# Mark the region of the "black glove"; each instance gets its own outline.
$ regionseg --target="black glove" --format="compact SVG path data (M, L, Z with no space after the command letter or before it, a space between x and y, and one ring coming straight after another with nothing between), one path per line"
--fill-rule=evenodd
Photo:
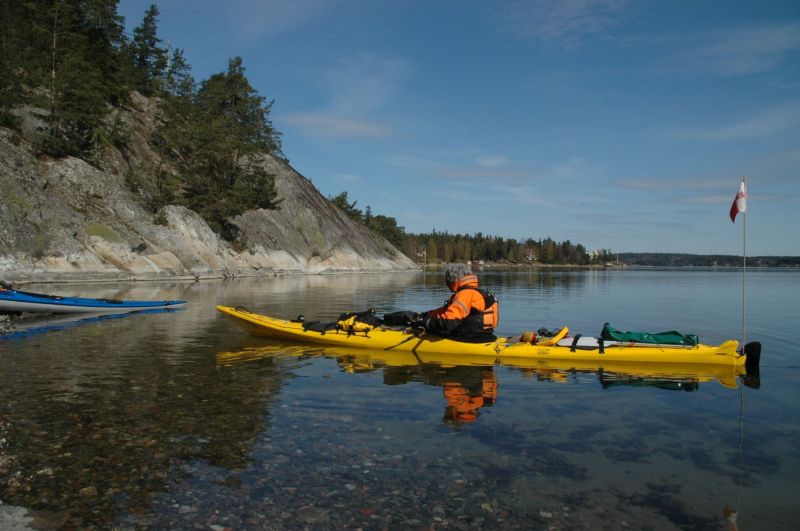
M389 326L410 326L421 317L418 313L411 311L399 311L385 314L383 318L385 324Z
M417 335L425 331L426 331L425 320L424 316L417 314L416 319L410 320L407 324L406 333Z

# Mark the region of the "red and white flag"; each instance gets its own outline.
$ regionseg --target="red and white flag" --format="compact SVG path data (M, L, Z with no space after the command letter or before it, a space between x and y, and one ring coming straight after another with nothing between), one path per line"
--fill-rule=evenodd
M741 212L743 213L747 211L746 198L747 200L747 193L745 183L743 179L742 181L737 194L734 200L730 210L730 217L732 222L735 222L735 218L737 214Z

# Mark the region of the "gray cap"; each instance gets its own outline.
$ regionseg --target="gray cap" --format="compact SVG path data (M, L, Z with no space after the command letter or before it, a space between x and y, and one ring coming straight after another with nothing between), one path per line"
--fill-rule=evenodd
M445 280L448 285L458 280L459 279L472 274L472 272L469 266L463 263L449 263L444 266Z

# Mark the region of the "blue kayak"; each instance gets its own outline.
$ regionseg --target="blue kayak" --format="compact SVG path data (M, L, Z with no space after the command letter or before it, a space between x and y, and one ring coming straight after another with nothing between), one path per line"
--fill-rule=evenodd
M0 312L65 313L116 313L134 311L170 308L175 308L185 304L183 300L173 300L169 301L161 300L151 301L106 299L70 297L33 293L11 289L0 288Z

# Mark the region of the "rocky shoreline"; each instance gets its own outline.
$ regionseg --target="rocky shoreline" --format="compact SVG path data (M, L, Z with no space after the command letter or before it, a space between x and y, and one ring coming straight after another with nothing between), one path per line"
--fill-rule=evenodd
M282 159L263 154L259 162L274 178L276 191L281 202L276 210L256 209L228 219L224 238L196 212L178 204L153 209L148 199L136 190L157 188L158 175L172 171L149 142L158 123L157 101L133 93L131 106L119 115L130 133L130 142L124 147L107 146L92 162L72 157L54 158L38 155L34 146L37 109L20 109L18 113L24 125L19 131L0 127L0 189L4 190L0 207L0 279L14 283L107 281L188 280L343 272L419 270L419 266L384 239L351 219L322 195L313 184Z

